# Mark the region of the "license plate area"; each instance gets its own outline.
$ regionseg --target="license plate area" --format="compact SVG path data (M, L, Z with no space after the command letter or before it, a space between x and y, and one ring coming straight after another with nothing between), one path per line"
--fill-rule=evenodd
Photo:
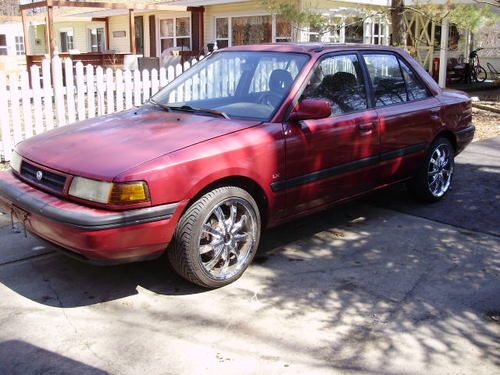
M11 213L12 219L21 222L23 222L29 217L30 213L20 208L15 205L11 205Z
M29 219L30 213L21 208L18 207L14 205L11 205L11 215L12 229L16 231L17 232L19 232L19 230L15 228L14 224L16 221L20 223L21 223L23 232L24 232L24 237L27 238L27 231L26 224Z

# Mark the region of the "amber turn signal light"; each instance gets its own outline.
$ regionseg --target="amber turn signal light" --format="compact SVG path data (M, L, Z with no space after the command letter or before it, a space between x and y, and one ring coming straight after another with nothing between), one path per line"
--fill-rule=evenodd
M140 182L120 183L114 183L110 196L109 203L112 204L128 204L145 202L150 200L149 192L147 186L146 182L138 181Z

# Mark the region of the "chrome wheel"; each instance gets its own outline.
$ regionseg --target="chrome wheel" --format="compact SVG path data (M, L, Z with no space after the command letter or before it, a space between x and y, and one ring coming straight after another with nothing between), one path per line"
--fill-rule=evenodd
M449 188L453 172L452 154L447 144L439 144L434 150L431 156L428 167L428 185L430 193L437 198L443 196Z
M254 209L245 199L234 197L222 201L215 206L206 217L202 226L199 241L199 254L201 263L205 272L212 278L219 280L225 280L230 278L239 273L242 268L245 268L251 259L255 251L257 235L257 221Z

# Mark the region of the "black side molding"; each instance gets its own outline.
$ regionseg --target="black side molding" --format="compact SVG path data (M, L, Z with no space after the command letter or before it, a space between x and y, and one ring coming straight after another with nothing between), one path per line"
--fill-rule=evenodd
M402 148L394 151L385 152L380 154L380 159L381 161L385 161L404 156L410 154L425 150L427 144L421 143Z
M427 146L425 143L420 143L393 151L385 152L379 155L361 159L336 166L324 169L286 180L272 183L270 188L275 192L295 187L331 177L377 164L381 161L385 161L421 151L425 150Z
M74 211L70 209L51 205L18 188L13 184L0 179L0 194L17 207L32 214L39 215L60 223L74 226L88 230L98 230L116 228L125 226L134 225L167 219L171 217L179 203L174 203L150 207L112 212L105 215L100 215L89 212L82 212Z
M467 126L467 127L456 132L457 137L464 137L471 134L473 135L475 131L475 126L471 124L472 125Z

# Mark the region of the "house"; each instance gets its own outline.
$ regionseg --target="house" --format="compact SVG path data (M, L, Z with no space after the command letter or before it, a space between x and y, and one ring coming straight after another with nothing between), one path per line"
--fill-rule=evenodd
M0 16L0 70L11 72L16 71L25 64L24 38L21 17L9 16Z
M180 54L188 57L207 53L209 49L244 44L270 42L297 41L347 42L377 44L390 44L391 27L386 8L391 5L389 0L345 0L341 1L319 0L289 0L301 8L314 9L319 13L330 18L337 27L321 33L313 28L293 25L282 16L274 14L259 1L227 0L175 0L164 2L145 0L141 3L111 2L76 2L53 0L44 0L20 6L27 23L30 37L27 41L28 63L35 62L44 54L60 54L79 55L79 60L106 64L106 55L112 56L113 63L122 63L125 55L140 55L146 57L161 57L165 50L180 49ZM407 12L406 18L409 34L407 44L417 58L430 72L433 68L433 61L440 53L441 27L417 12ZM449 57L466 60L471 44L471 34L466 30L459 30L451 24L448 41ZM29 13L32 9L47 8L47 22L37 22ZM499 59L490 56L497 66Z

